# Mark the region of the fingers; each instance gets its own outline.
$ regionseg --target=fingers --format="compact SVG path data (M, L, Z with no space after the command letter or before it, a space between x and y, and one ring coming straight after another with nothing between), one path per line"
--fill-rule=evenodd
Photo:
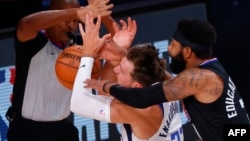
M132 27L131 32L135 38L135 36L137 31L137 25L135 20L132 21L132 25L133 29Z
M97 17L97 21L98 22L94 23L94 17L92 12L90 10L90 12L86 14L86 18L85 29L86 32L91 32L96 31L94 32L99 32L101 25L101 17L99 14Z
M132 20L129 16L128 18L127 21L128 25L128 29L127 27L128 31L132 31L131 30L133 27Z
M84 88L89 88L89 80L91 79L85 79L87 80L83 81L84 85L85 83Z
M106 10L113 8L114 5L112 3L109 3L110 2L110 0L103 0L104 3L105 3L106 6ZM108 4L109 3L109 4Z
M111 11L104 11L99 14L102 16L106 16L111 14L113 12Z
M83 81L84 85L85 83L84 88L95 88L96 85L97 87L98 81L99 80L93 79L85 79L87 80Z
M91 10L90 12L86 14L86 18L85 29L86 33L91 31L94 27L93 22L93 16Z
M97 54L99 51L103 41L99 37L99 31L101 23L101 16L99 16L97 17L97 21L95 24L94 20L94 17L92 13L93 12L90 12L86 14L85 31L83 29L80 25L80 32L82 36L83 40L83 50L82 55L85 56L93 57L93 58L97 57Z
M112 36L110 32L109 34L105 34L102 38L103 41L106 42L108 41L108 43L110 39L111 41Z
M85 35L84 28L83 30L83 26L80 22L79 24L79 28L81 36L84 37Z
M101 17L102 16L98 15L97 20L95 27L95 29L99 31L101 26Z
M122 29L124 30L127 29L127 24L124 20L120 20L120 24L122 25Z
M103 0L107 3L106 4L110 2L110 0Z
M118 32L120 30L119 25L115 22L113 22L113 28L115 32Z
M106 16L111 14L113 12L109 9L113 8L114 5L112 3L108 3L111 1L109 0L93 0L88 2L90 2L89 4L93 5L96 9L97 11L96 15L99 14L102 16Z
M90 21L88 12L85 16L85 31L88 31L88 27L90 26Z
M106 6L107 10L113 8L115 6L113 4L109 4Z
M135 20L132 20L129 16L127 20L128 20L128 28L127 26L128 31L133 32L131 33L135 34L137 30L137 25Z
M136 21L131 19L131 17L128 17L127 22L127 24L124 20L120 20L120 24L122 25L121 29L123 30L127 30L127 31L135 33L137 30L137 26ZM115 31L119 31L120 30L118 26L119 25L113 24L113 27Z

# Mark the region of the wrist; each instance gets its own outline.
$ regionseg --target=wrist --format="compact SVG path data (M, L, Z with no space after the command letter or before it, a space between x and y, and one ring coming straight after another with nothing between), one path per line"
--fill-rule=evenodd
M94 53L83 49L82 53L82 57L88 57L95 58L96 56Z
M95 58L95 55L90 54L86 53L84 53L83 52L82 57L86 57Z
M104 93L109 93L109 91L110 87L113 82L107 81L103 84L103 85L102 89Z

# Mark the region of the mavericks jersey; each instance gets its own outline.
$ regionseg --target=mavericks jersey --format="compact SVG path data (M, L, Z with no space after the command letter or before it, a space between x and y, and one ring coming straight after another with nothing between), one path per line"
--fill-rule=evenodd
M147 139L140 139L136 137L133 133L129 124L123 124L122 126L121 137L121 141L184 141L183 136L182 123L178 113L179 109L178 101L174 101L172 102L166 102L162 104L158 105L161 107L164 116L162 120L162 122L157 132L151 137ZM151 113L154 114L156 113Z

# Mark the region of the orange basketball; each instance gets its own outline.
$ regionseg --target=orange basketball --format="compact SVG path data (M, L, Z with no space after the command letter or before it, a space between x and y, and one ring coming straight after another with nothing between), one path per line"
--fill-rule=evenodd
M55 69L56 75L60 83L65 87L71 90L73 89L73 86L77 71L79 66L82 53L82 46L76 45L75 45L64 49L58 56L58 57L55 64ZM95 59L92 71L91 77L95 79L98 79L100 75L101 63L102 62L98 59Z

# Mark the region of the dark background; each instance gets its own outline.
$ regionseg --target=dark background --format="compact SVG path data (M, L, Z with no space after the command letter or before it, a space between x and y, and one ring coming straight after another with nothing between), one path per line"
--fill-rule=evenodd
M250 114L250 94L248 88L250 85L250 74L249 76L250 71L249 67L250 63L248 56L250 52L249 50L250 46L250 4L250 0L112 0L110 1L116 5L113 9L113 16L116 17L126 16L135 13L141 13L155 9L159 9L164 6L167 8L175 7L180 5L198 2L202 2L206 3L207 17L208 21L214 25L217 31L218 37L217 43L214 49L214 55L217 56L233 79L241 94L245 101L245 103ZM0 16L1 21L0 24L0 39L7 38L13 35L13 28L16 24L20 18L30 13L46 9L49 0L0 0L0 7L1 11ZM81 0L81 4L85 5L87 0Z

